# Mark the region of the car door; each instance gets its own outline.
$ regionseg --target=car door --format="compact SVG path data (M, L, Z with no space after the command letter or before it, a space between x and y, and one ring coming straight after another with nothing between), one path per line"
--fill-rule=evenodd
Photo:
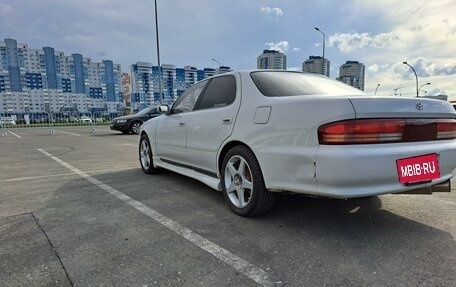
M171 109L170 113L161 117L157 124L156 131L156 145L158 156L164 161L175 164L187 164L188 162L186 147L186 139L187 123L189 115L192 113L196 103L207 82L206 80L202 82L198 83L186 90L182 96L176 101Z
M187 149L189 160L194 168L211 175L216 176L217 164L216 154L218 150L223 142L231 135L240 104L240 97L241 93L240 88L239 78L233 75L227 75L213 78L210 82L200 97L193 113L189 115L187 127Z

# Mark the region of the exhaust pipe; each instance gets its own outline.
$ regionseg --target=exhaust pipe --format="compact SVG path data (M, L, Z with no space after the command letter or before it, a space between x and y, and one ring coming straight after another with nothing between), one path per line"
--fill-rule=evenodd
M404 192L396 193L397 194L431 194L434 192L451 192L451 182L449 179L448 181L438 184L431 186L416 189L410 190Z
M431 187L431 191L434 192L451 192L451 181L449 180L443 183L432 186Z

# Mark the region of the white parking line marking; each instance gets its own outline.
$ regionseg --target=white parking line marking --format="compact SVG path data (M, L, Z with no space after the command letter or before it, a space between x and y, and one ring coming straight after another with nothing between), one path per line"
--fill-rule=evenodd
M26 177L16 178L4 179L0 180L0 182L10 182L28 180L45 178L61 176L69 176L78 175L72 172L70 173L64 173L47 175L37 176ZM120 171L134 169L138 169L138 167L131 167L129 168L107 169L99 170L86 171L86 173L91 174L97 173L101 173L113 171Z
M56 130L54 131L62 133L76 136L80 136L80 134L73 133L69 132L65 132L60 130Z
M124 144L122 144L128 146L137 147L137 145L126 143Z
M84 172L56 157L42 149L37 150L70 170L74 173L86 179L90 182L114 196L146 215L165 227L186 239L190 242L199 247L254 281L263 286L281 286L283 282L274 280L269 274L260 268L239 257L227 250L208 240L189 229L175 222L171 219L161 214L157 211L132 198L127 195L96 179Z
M99 129L97 127L96 131L107 132L112 133L110 132L115 132L113 130L109 130Z
M53 177L62 176L72 176L76 174L72 173L60 173L62 174L57 174L40 176L24 177L20 178L16 178L4 179L0 180L0 182L10 182L26 180L37 179Z
M10 130L7 131L12 134L18 138L21 139L22 137L15 133Z

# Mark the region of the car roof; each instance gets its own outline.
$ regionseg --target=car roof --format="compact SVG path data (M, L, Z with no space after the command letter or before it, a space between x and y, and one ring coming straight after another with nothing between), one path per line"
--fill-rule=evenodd
M305 72L299 71L284 70L268 69L248 69L246 70L241 70L228 72L220 74L216 74L210 77L204 79L200 81L200 82L212 79L217 77L229 75L234 75L239 74L242 76L250 75L251 73L258 72L265 72L286 73L297 73L305 75L306 77L313 78L329 78L323 75L319 74Z

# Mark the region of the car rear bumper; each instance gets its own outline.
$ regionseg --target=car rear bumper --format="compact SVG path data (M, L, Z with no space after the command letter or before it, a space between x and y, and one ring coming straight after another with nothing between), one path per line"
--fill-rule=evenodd
M321 146L317 152L315 173L318 187L314 192L315 195L327 196L341 198L361 197L392 193L402 192L445 182L452 178L453 172L456 167L456 140L447 140L449 141L390 144L357 145L343 146ZM429 182L415 185L400 184L396 160L423 155L437 153L440 177Z

